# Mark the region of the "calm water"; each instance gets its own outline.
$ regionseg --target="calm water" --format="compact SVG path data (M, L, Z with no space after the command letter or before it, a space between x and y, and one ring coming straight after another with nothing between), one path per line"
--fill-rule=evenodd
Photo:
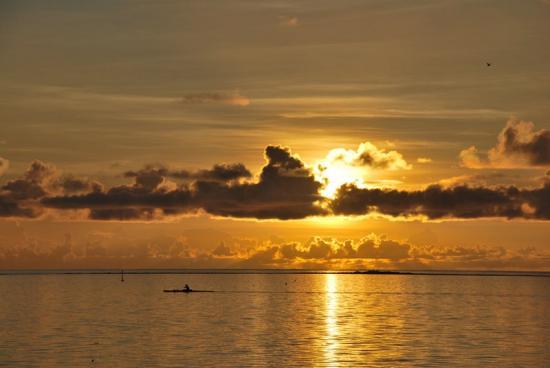
M461 367L537 367L550 366L550 279L545 277L503 277L311 274L196 274L192 275L126 275L122 284L118 275L22 275L0 276L0 367L246 367L250 366L273 367L289 366L308 367L444 366ZM215 293L176 294L162 293L163 288L181 287L185 282L197 289L213 289Z

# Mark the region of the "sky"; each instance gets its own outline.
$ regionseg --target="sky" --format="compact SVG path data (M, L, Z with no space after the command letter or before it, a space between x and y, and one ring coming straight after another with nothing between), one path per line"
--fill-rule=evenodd
M68 1L4 0L0 8L0 268L178 268L447 269L550 270L550 2L543 0L461 0L225 1L127 0L82 2Z

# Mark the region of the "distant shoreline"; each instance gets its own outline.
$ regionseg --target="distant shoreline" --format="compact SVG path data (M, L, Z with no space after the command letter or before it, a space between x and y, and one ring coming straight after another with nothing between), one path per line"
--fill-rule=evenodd
M159 275L182 274L213 274L226 275L259 274L282 275L331 274L356 275L358 276L365 275L373 275L377 276L386 275L409 276L467 276L490 277L550 277L550 272L510 271L494 271L438 270L403 270L399 271L395 270L348 270L336 271L314 270L241 269L184 269L180 270L176 269L124 269L124 275ZM55 269L51 270L0 270L0 276L21 276L44 275L120 275L121 269L86 269L80 270L76 269L58 270Z

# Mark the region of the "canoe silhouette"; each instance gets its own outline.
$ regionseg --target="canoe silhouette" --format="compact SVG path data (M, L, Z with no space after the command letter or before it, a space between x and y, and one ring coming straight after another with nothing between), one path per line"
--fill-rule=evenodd
M180 293L186 293L203 292L215 292L212 290L203 290L185 289L164 289L163 292Z

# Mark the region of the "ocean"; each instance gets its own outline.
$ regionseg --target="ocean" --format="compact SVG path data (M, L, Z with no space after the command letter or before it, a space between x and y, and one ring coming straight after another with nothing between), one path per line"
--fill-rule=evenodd
M411 367L550 367L550 279L548 274L506 274L498 276L485 274L451 275L390 275L254 271L138 272L126 271L123 283L119 273L86 273L74 271L70 274L37 271L25 273L4 271L0 277L0 367ZM215 291L208 293L164 293L163 289L181 288L186 283L194 289Z

